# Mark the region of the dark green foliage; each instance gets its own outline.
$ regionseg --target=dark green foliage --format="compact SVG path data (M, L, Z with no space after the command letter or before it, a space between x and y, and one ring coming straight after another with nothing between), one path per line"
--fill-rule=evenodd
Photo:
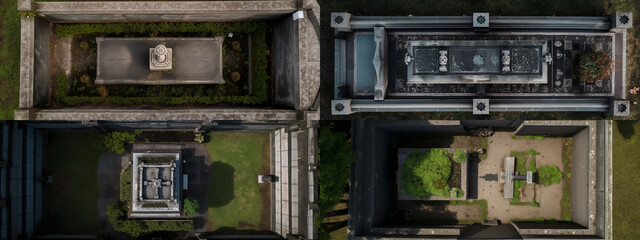
M124 96L117 96L111 95L107 97L93 96L71 96L67 88L69 81L68 77L64 74L57 74L56 99L57 103L71 106L85 104L98 105L102 104L127 105L151 104L156 105L177 105L194 104L211 105L220 104L243 105L260 105L268 100L268 89L267 82L270 78L267 71L268 65L266 30L268 26L265 22L236 22L234 23L130 23L96 24L56 24L56 31L62 37L73 34L95 34L148 33L158 32L173 33L196 33L200 36L219 36L229 32L240 33L251 33L252 54L252 91L250 95L232 96L226 94L223 86L217 86L216 91L210 90L206 92L202 89L185 88L180 86L150 86L142 88L130 88L122 90Z
M129 165L121 174L120 179L120 201L125 202L129 205L131 201L132 196L131 194L132 188L131 184L132 174L132 169Z
M112 131L107 134L103 140L103 145L106 151L113 153L119 154L123 154L125 151L125 143L133 143L136 139L136 135L127 132L121 131Z
M448 181L451 175L452 166L446 150L442 149L431 149L430 151L424 152L414 152L405 159L402 167L401 178L403 185L403 191L408 194L415 197L420 198L426 197L434 195L446 197L450 197Z
M318 174L320 194L320 208L322 212L330 211L341 199L348 182L349 170L349 165L355 160L355 156L350 147L350 143L346 133L340 132L334 132L326 128L321 128L319 136L319 169Z
M539 178L539 183L544 185L545 186L550 186L551 184L555 184L559 183L562 178L562 172L555 166L543 166L537 169L537 170Z
M183 205L183 209L186 215L189 216L193 216L198 214L199 209L199 205L198 201L190 198L185 198L184 201Z
M142 220L137 220L127 219L127 206L122 202L118 202L107 206L107 215L110 222L115 230L118 231L127 233L133 237L138 237L143 234L155 231L189 231L193 229L193 221L190 220L186 221L182 220L178 221L164 221Z
M327 238L329 235L322 223L324 217L324 213L331 211L332 208L339 203L341 197L343 196L348 183L349 171L349 166L355 159L355 154L351 151L349 139L347 134L343 132L334 132L327 128L321 128L319 134L319 158L319 168L318 170L320 209L314 220L314 225L319 226L319 236Z
M453 160L458 163L465 163L467 160L467 153L463 150L456 150L453 154Z
M464 191L462 189L458 188L454 188L453 191L453 197L456 198L460 198L464 195Z

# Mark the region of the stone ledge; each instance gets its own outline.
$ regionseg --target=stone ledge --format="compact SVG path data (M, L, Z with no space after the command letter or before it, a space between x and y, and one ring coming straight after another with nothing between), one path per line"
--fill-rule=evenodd
M70 121L95 120L118 121L147 121L151 120L158 121L191 121L214 120L266 121L294 121L298 120L298 112L291 110L263 109L94 109L68 109L49 109L41 110L31 109L15 111L22 120L47 120Z
M159 1L146 2L142 1L126 2L92 2L88 1L76 2L36 2L35 7L38 13L45 15L50 14L98 14L102 15L113 14L175 14L204 13L219 14L242 13L266 13L283 14L295 12L297 9L297 1L293 0L279 0L277 1L196 1L192 2L186 1L169 1L165 2Z

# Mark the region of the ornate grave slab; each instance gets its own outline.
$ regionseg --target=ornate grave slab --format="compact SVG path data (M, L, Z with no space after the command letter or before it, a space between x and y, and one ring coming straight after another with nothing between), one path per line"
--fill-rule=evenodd
M407 41L407 53L405 57L405 63L407 67L407 84L448 84L455 83L488 84L502 83L507 84L535 84L548 83L548 50L546 41L528 40L467 41L445 40L424 41L419 40L415 41Z
M213 38L97 38L97 69L96 84L134 84L157 85L184 84L224 84L222 66L223 36Z

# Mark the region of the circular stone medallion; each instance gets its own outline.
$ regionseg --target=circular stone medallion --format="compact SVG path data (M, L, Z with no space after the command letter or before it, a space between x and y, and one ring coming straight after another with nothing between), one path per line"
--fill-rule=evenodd
M478 66L482 66L484 63L484 58L480 55L474 55L473 58L473 63Z

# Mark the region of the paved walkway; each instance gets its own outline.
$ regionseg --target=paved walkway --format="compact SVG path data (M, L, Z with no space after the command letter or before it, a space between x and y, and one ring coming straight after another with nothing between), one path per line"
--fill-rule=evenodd
M131 155L101 154L98 166L97 179L100 192L97 209L99 218L100 227L101 231L114 231L108 220L106 213L107 206L118 201L120 197L120 174L127 166Z
M548 187L541 185L537 185L537 200L540 204L540 207L523 206L513 206L509 205L509 200L504 198L502 193L503 187L496 179L492 181L482 178L478 178L478 198L487 200L488 206L488 219L497 219L507 223L512 219L534 219L540 217L547 219L561 219L560 213L560 204L563 184L554 184ZM517 139L512 139L513 133L509 132L498 132L489 139L489 145L487 153L487 159L482 161L478 165L478 173L479 177L487 175L496 175L502 170L504 157L510 156L512 151L525 151L533 149L541 154L536 157L536 166L550 165L556 166L562 171L563 167L561 158L562 154L562 144L560 138L545 138L544 141Z
M184 166L185 172L188 176L188 180L189 188L186 192L185 196L194 199L198 201L200 205L199 213L194 218L194 230L190 232L188 236L190 236L198 232L203 232L207 231L208 205L208 198L207 196L212 176L212 164L205 146L205 144L191 143L184 145L182 149L183 157L186 161Z

